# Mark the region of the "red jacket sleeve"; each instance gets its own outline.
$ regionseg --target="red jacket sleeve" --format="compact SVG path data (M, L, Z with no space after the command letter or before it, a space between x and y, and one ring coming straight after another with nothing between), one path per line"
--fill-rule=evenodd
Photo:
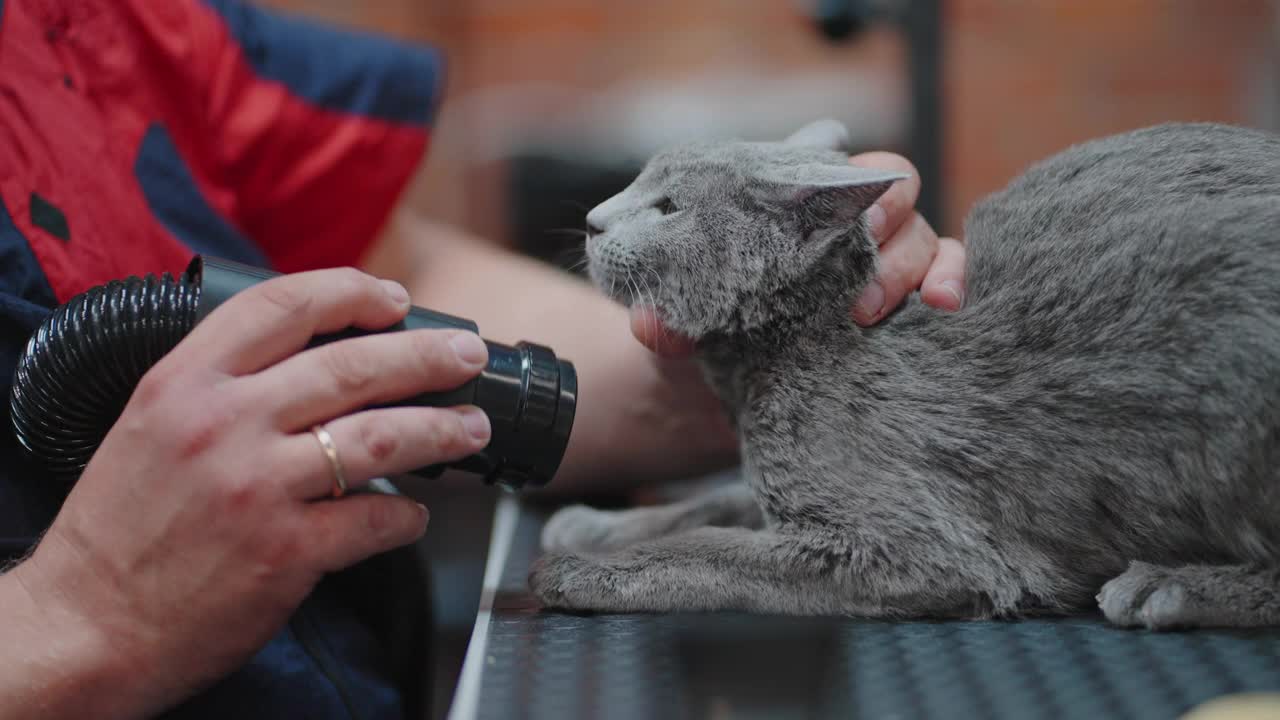
M437 50L371 34L331 27L236 0L121 0L130 4L160 63L166 64L169 89L183 96L189 107L175 115L187 119L172 129L189 162L200 168L204 189L230 220L259 247L277 270L285 272L357 263L375 238L427 150L431 125L443 92L444 62Z

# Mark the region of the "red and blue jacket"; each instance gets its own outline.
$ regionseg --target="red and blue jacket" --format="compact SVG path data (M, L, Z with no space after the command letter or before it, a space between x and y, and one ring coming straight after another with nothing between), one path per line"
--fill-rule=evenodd
M286 272L359 263L425 154L444 75L435 50L326 26L231 0L0 0L0 374L5 411L14 363L27 338L54 306L99 283L133 274L181 272L194 253L206 253ZM171 717L392 718L406 712L399 669L385 644L387 604L345 589L378 581L377 569L371 577L326 579L291 623L244 668L172 712ZM0 432L0 565L26 552L56 514L62 493L19 454L6 416Z

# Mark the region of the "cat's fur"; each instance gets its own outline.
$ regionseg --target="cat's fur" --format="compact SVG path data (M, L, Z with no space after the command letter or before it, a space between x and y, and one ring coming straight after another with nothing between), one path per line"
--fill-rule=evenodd
M577 506L551 519L530 585L547 606L605 611L740 610L795 614L978 617L1067 612L1098 607L1116 624L1162 627L1280 624L1280 138L1257 131L1205 124L1163 125L1082 144L1039 164L973 209L967 223L967 305L951 315L912 300L874 329L860 329L849 317L850 302L875 272L877 253L861 214L895 179L884 174L849 168L838 123L812 125L784 143L727 142L678 148L655 157L631 187L587 216L596 231L587 246L593 280L624 303L654 303L670 328L699 340L699 360L740 431L745 485L676 505L607 513Z

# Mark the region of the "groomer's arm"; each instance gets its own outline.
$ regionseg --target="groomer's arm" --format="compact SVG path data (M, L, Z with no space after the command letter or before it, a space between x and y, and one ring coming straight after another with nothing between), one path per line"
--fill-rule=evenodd
M664 359L646 350L629 331L628 310L606 299L589 285L561 271L492 246L456 230L424 221L407 211L399 214L392 232L367 268L377 275L399 277L412 267L412 280L406 278L415 304L464 316L478 323L482 336L499 342L534 341L551 347L560 357L574 361L579 377L579 404L569 448L554 488L571 492L588 487L596 490L699 474L733 463L737 445L717 401L703 383L694 365L685 359Z

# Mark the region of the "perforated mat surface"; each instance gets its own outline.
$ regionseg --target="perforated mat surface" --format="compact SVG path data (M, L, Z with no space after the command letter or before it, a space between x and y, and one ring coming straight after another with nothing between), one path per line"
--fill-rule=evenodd
M481 718L618 718L879 718L1174 718L1201 703L1229 692L1280 691L1280 631L1163 633L1115 629L1095 618L1006 622L884 622L766 617L734 614L578 616L543 612L527 594L526 577L544 517L538 510L521 508L495 600L482 665L476 715Z

